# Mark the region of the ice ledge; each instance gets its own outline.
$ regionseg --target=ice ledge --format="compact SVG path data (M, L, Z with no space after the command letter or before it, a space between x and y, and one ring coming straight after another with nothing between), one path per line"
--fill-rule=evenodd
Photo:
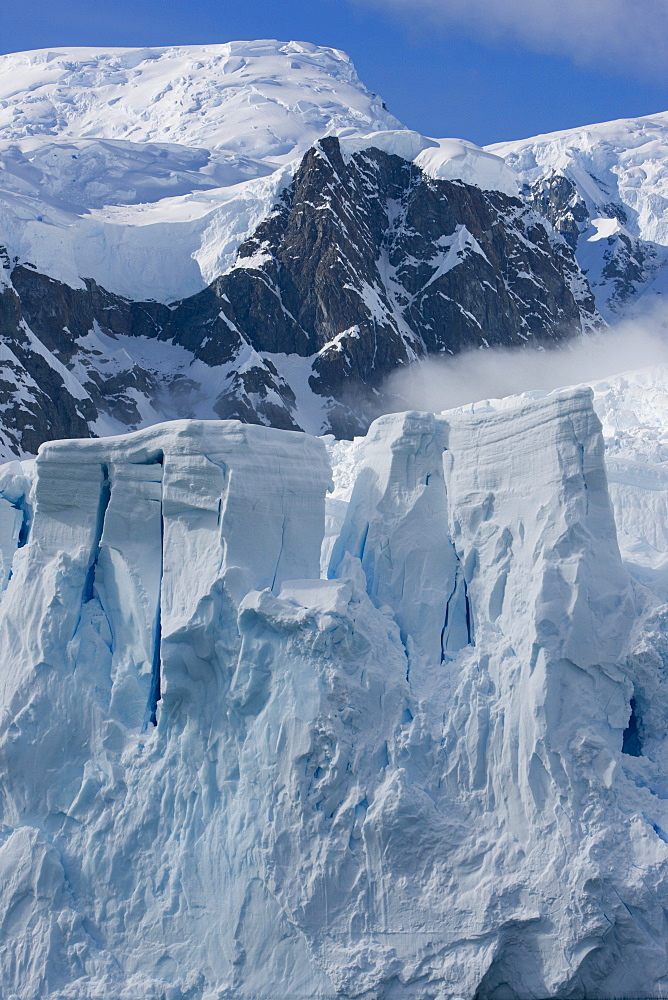
M77 456L86 461L100 461L117 456L134 463L152 462L159 452L177 455L214 453L227 447L245 447L257 452L264 451L286 456L306 455L305 449L322 459L324 453L319 440L302 433L245 423L237 420L206 420L180 419L157 424L131 433L101 438L51 441L42 445L39 451L39 461L57 461L62 458L69 461L71 457Z

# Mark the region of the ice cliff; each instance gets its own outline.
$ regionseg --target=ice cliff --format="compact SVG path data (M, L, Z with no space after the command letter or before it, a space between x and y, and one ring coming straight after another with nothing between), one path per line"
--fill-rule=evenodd
M668 789L665 782L666 646L660 605L630 574L620 557L606 476L601 426L586 387L466 412L382 416L354 446L234 421L177 421L116 438L55 442L42 447L35 463L0 468L0 536L5 589L0 605L1 682L0 997L21 999L353 1000L647 997L668 989ZM332 485L328 452L336 461L337 490L327 498Z

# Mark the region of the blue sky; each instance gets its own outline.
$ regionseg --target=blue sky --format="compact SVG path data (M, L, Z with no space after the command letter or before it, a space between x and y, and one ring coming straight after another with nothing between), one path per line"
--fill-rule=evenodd
M0 52L62 45L161 45L263 37L305 40L345 49L352 57L362 80L384 98L390 110L408 126L434 136L461 136L482 144L616 118L636 116L668 109L668 0L310 0L203 0L191 4L185 0L114 0L97 7L88 0L34 0L5 6L0 24Z

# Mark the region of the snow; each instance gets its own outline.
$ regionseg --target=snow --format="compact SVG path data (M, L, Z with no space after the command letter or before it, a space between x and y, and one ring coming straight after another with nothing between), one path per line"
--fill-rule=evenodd
M628 539L665 549L667 539L646 499L665 495L667 371L664 367L551 393L531 393L435 414L413 412L380 417L365 437L349 443L227 421L178 421L107 439L54 442L43 446L34 465L14 463L0 469L0 543L11 576L0 602L0 767L7 776L0 805L1 993L22 1000L68 998L318 998L365 996L454 999L475 996L660 995L668 959L663 924L668 895L665 607L660 596L630 575ZM21 546L2 518L25 499L29 534Z
M270 210L280 188L290 181L295 163L320 136L339 128L367 131L399 125L377 98L361 84L348 57L338 50L296 42L256 41L214 45L137 49L78 49L44 50L0 56L0 162L2 166L0 243L50 276L80 287L82 277L92 277L109 290L136 299L172 301L200 290L232 262L239 244Z
M608 319L620 310L615 301L614 277L607 273L605 253L610 239L619 234L644 242L644 253L639 265L643 273L639 280L636 274L637 294L648 300L642 303L644 308L656 297L668 293L668 111L659 114L592 125L489 146L487 151L503 157L524 183L530 184L553 173L563 174L573 182L588 211L589 221L581 226L578 259L597 297L597 305Z
M593 218L591 223L595 230L594 235L587 237L588 242L596 242L603 239L608 239L623 230L617 218L610 219L608 218Z
M628 228L633 234L664 245L668 244L668 112L660 114L599 124L533 137L529 139L495 144L486 149L506 159L522 178L531 182L550 170L560 170L573 178L587 199L594 204L617 201L629 210Z
M596 410L601 420L606 446L608 475L620 546L626 566L634 577L651 589L661 601L668 601L668 400L668 366L662 364L594 384Z
M418 133L405 129L370 133L366 136L348 136L337 132L344 159L371 147L413 162L428 176L438 180L456 180L488 190L497 190L516 198L520 195L517 175L508 167L503 159L470 142L460 139L434 139L423 137Z
M258 40L209 45L125 49L73 48L33 51L3 56L0 65L3 106L0 124L7 138L15 141L34 136L58 136L64 139L94 138L149 143L167 143L227 150L248 157L288 159L302 146L307 131L312 141L330 128L386 119L378 99L361 86L349 58L342 51L301 42ZM249 118L249 108L260 108L262 121Z
M175 301L201 290L234 263L238 246L271 211L281 190L288 185L304 153L325 135L337 135L348 154L374 146L415 161L429 176L463 181L517 195L517 182L503 160L463 140L430 140L404 128L360 82L348 57L342 51L301 42L241 41L227 44L136 49L67 48L0 55L0 245L14 258L74 287L83 287L82 278L92 278L110 291L137 300Z

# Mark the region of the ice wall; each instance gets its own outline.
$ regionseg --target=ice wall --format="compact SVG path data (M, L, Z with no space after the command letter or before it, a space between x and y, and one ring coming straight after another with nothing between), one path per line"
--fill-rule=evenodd
M47 444L38 456L21 544L13 529L0 539L9 582L0 603L2 678L0 737L0 996L168 1000L384 998L505 1000L658 995L667 987L668 827L666 799L662 624L621 566L606 482L600 426L587 391L569 391L488 413L400 414L382 417L356 447L351 495L334 497L340 525L324 580L318 571L330 474L323 442L305 435L230 422L175 422L119 438Z

